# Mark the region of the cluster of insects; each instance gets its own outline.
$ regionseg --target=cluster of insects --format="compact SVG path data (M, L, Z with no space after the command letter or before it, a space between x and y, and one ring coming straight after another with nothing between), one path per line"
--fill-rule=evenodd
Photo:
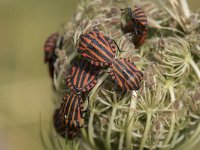
M83 109L83 101L82 96L85 92L89 92L96 84L100 75L105 68L109 68L109 73L112 78L121 89L123 91L137 90L140 88L140 84L143 78L143 73L136 67L134 63L126 59L121 58L117 58L116 53L117 51L121 51L115 41L111 39L106 36L100 31L95 28L91 31L83 34L79 37L77 48L78 53L80 53L83 59L80 59L75 62L69 71L64 73L65 82L67 86L70 90L70 93L65 94L63 101L59 109L56 110L54 114L54 125L58 134L64 137L67 135L68 138L73 138L78 134L79 130L84 124L84 120L85 112ZM134 43L137 47L143 43L147 33L147 20L143 10L139 7L135 5L135 10L127 8L121 10L127 14L127 25L122 27L123 32L129 32L133 33L134 37ZM53 78L54 67L53 65L56 59L55 49L61 45L56 43L59 37L58 33L53 33L47 40L44 47L45 55L45 62L49 63L49 71L52 78Z

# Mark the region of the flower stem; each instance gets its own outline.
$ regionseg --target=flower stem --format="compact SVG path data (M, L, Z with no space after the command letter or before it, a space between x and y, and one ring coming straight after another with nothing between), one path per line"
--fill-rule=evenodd
M122 149L124 138L125 133L123 132L121 132L120 135L119 143L118 148L118 150L122 150Z
M95 147L95 142L93 138L94 136L93 122L94 116L94 111L92 111L93 105L93 100L94 100L97 93L96 90L97 92L97 90L108 76L108 74L106 73L102 75L99 79L97 83L90 93L89 98L89 105L91 109L89 120L88 131L89 140L92 146Z
M173 85L169 87L169 90L171 99L171 103L175 102L175 95Z
M145 143L148 137L148 134L151 124L152 112L149 111L147 114L147 119L144 133L142 138L142 142L141 142L139 150L143 150L144 146Z
M97 83L92 90L89 95L90 102L89 103L90 107L92 107L93 101L94 98L97 93L96 91L98 90L98 89L108 76L109 74L106 73L102 75L99 79Z
M131 132L133 124L133 118L134 112L131 110L136 109L136 104L137 100L136 102L137 97L137 93L134 91L133 90L130 104L130 108L128 116L128 125L126 133L126 149L131 150L131 146L132 140Z
M111 115L109 124L106 137L106 145L105 145L107 150L111 150L112 149L111 146L111 132L114 119L117 109L115 105L112 110L112 114Z
M185 142L181 145L178 147L177 146L177 150L181 150L186 149L184 150L189 150L193 148L194 148L194 147L200 140L200 135L199 137L200 133L200 123L199 123L197 128L189 139L185 140L187 141Z
M94 137L93 124L94 113L95 112L91 111L89 121L88 129L88 133L90 144L94 147L95 147L95 143L93 137Z
M194 70L196 74L197 75L199 80L200 80L200 71L198 67L192 58L191 60L190 58L189 64L190 62L190 64Z
M186 18L187 20L190 16L190 11L187 0L179 0L181 8L182 8L182 13L183 11L184 15Z
M168 144L172 137L173 136L176 119L175 116L175 112L172 112L171 121L171 125L169 131L169 132L165 141L164 140L164 144ZM169 89L171 99L171 103L174 103L175 99L174 89L173 86L170 86Z

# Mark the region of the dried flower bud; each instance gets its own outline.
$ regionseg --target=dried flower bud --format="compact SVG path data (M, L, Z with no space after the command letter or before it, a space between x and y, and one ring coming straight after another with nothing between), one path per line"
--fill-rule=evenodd
M161 37L160 39L159 37L158 44L158 48L162 50L165 48L165 42L163 37Z
M179 110L183 108L184 106L183 102L180 100L176 100L173 104L173 106L175 110Z
M153 124L153 130L156 132L158 132L162 130L163 128L163 122L160 120L158 119L154 121Z

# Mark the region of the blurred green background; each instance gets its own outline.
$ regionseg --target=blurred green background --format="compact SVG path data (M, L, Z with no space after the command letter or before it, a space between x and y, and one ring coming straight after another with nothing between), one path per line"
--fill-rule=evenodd
M77 1L73 0L0 0L0 77L0 150L43 150L42 144L39 133L40 125L40 120L48 126L48 121L51 116L54 109L52 88L51 87L51 81L48 75L47 66L43 64L43 50L42 50L44 42L51 33L59 30L62 24L68 21L75 11ZM200 0L189 0L190 5L194 11L200 6Z
M0 150L43 150L40 137L39 138L40 118L41 114L43 124L51 116L54 107L52 99L53 96L50 79L48 75L47 66L43 64L43 44L47 37L53 32L58 31L62 24L68 21L75 11L77 1L73 0L0 0Z

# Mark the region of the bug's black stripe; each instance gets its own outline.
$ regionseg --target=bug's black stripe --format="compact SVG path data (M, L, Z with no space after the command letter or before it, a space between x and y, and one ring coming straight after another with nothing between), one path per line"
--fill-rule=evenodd
M83 83L84 85L84 80L87 74L88 73L84 71L84 72L81 78L80 82L81 82L80 86L83 87L84 86Z
M91 60L91 59L95 61L98 61L98 57L97 59L96 56L95 56L87 50L84 50L78 49L78 52L82 54L83 53L87 54L89 56L85 56L83 57L89 60Z
M134 67L133 66L135 65L131 66L128 62L124 61L129 67L131 70L134 70L134 72L138 73L141 78L143 75L143 73L141 71L137 70L136 71Z
M85 36L88 37L88 40L89 38L92 42L93 43L98 47L110 57L112 58L113 56L113 54L112 54L104 47L95 39L92 37L88 35ZM97 39L99 40L99 36L100 37L99 35ZM107 45L106 44L106 46L107 46ZM104 54L103 53L103 55L104 55Z
M66 108L65 106L64 109L65 110L64 113L66 114L63 114L67 116L68 113L65 111L67 111L71 108L69 108L71 103L71 101L73 98L73 94L70 94L68 97L66 102L67 102Z
M136 14L142 14L143 13L144 15L144 11L140 8L138 8L134 10L133 13L134 14L138 15Z
M126 61L123 62L128 66L127 70L128 68L131 72L132 70L139 78L142 74L142 72L136 69L135 65L130 63ZM135 68L134 69L134 67L135 67Z
M143 15L135 15L134 18L138 19L142 18L146 18L146 15L142 14Z
M98 35L98 38L103 44L105 44L106 46L110 46L108 45L108 40L110 39L108 37L106 39L105 36L102 35L102 37L100 35ZM105 38L104 40L103 38ZM104 37L102 38L102 37Z
M60 111L60 115L63 120L64 118L64 117L66 109L65 109L68 103L71 103L67 100L71 97L68 97L66 94L66 99L64 100L63 101L61 105Z
M78 64L75 64L75 65L74 69L75 67L73 74L71 74L71 83L74 87L76 85L75 78L77 73L79 72L78 67L79 66L75 66ZM72 67L72 69L73 69L73 68Z
M81 77L81 73L82 74L84 70L83 71L84 67L84 63L79 64L80 66L79 68L77 65L78 71L74 73L78 74L77 75L77 78L76 83L73 84L77 86L75 87L78 87Z
M78 111L80 110L79 101L79 99L74 109L74 120L78 120Z
M144 12L137 12L132 14L134 15L131 17L140 16L144 15Z
M96 39L94 39L88 35L85 36L93 42L91 43L93 43L98 47L104 52L105 52L105 54L109 55L106 57L108 57L113 58L113 54L110 53L109 50L106 49L99 43L98 42ZM103 53L102 55L104 55ZM110 58L108 58L108 59L109 59Z
M82 61L80 62L82 65L80 74L80 78L78 82L80 83L78 85L80 86L77 88L82 88L84 86L83 83L85 77L87 73L86 68L87 70L88 64L86 62Z
M124 70L126 70L130 77L127 78L131 79L131 80L126 80L128 81L132 81L132 80L131 77L133 77L137 85L135 85L134 81L133 80L133 84L138 87L139 87L139 82L136 76L138 75L136 73L132 73L129 69L131 68L127 68L120 60L116 60Z
M124 79L128 80L128 76L124 73L125 72L121 70L119 66L115 63L113 63L113 64L118 71L122 73L124 77L121 76L121 75L116 72L115 72L115 68L114 70L115 74L117 75L122 82L123 83L127 82L125 81L126 80ZM128 84L127 84L130 89L133 88ZM125 79L124 78L125 76Z
M105 61L110 62L110 59L108 58L97 50L95 50L97 49L88 43L83 39L82 41L85 43L90 50L87 52L88 51L84 51L87 53L85 54L92 55L92 54L88 52L91 50L93 51L100 57ZM94 59L95 57L98 61L99 59L94 56Z
M133 85L134 89L137 89L137 87L135 84L132 80L130 80L130 77L124 72L127 71L126 67L123 65L123 66L121 66L121 64L119 64L120 66L119 67L117 63L119 63L119 61L118 60L116 60L117 63L115 63L116 65L115 65L117 68L123 75L125 79L125 82L128 83L127 81L129 81L131 83L131 85ZM128 84L130 88L131 87L130 89L132 89L132 87ZM123 68L124 66L125 68ZM123 69L125 69L123 70ZM124 71L124 70L126 70ZM122 67L122 68L121 67ZM122 68L123 68L123 69Z
M139 70L135 70L134 67L136 68L134 65L134 64L129 63L125 61L121 62L125 65L127 65L128 68L126 69L130 71L130 73L134 75L134 78L137 83L139 89L141 78L140 77L140 73L139 75L140 71Z
M74 96L73 100L72 98L72 103L71 107L69 111L69 115L68 119L74 121L74 119L72 117L75 112L75 109L76 105L75 107L77 100L78 102L78 97L76 96Z
M110 58L113 58L115 55L113 51L112 50L111 46L109 42L111 39L110 40L107 36L107 40L105 39L104 39L103 40L101 36L97 36L99 37L98 40L99 40L103 43L104 40L106 46L110 48L110 50L105 48L105 46L104 48L99 42L99 45L103 47L105 50L105 53L106 51ZM103 38L106 38L105 37L104 35ZM97 40L97 42L98 42L98 41Z

